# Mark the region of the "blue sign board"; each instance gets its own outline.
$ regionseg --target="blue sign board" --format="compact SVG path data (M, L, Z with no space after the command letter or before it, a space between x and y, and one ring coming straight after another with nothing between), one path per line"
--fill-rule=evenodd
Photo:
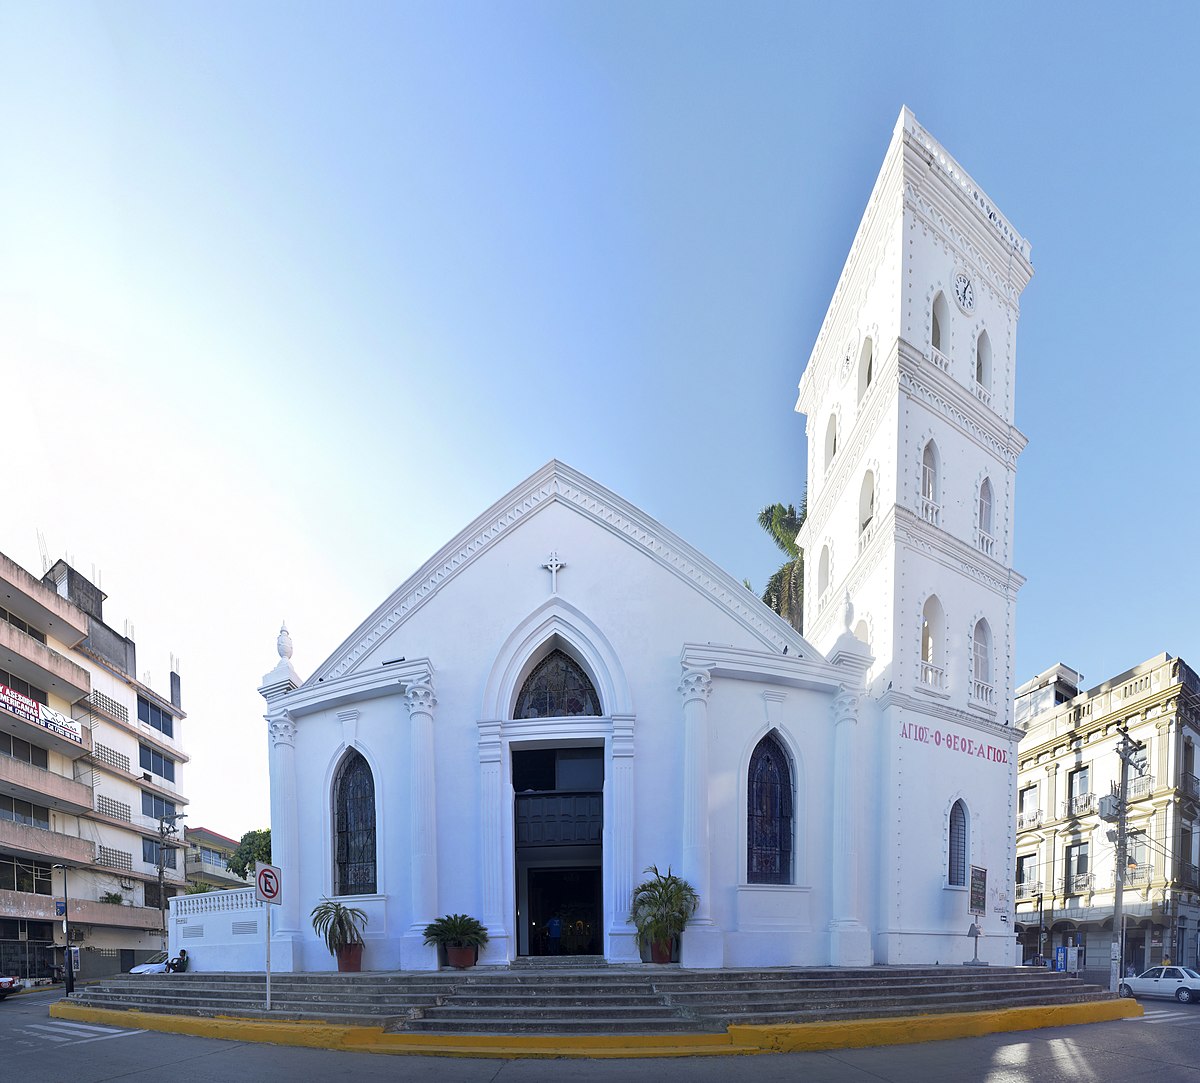
M1067 948L1064 946L1059 946L1055 948L1055 971L1065 972L1067 965Z
M65 916L66 912L66 904L65 900L55 900L55 912L57 916Z

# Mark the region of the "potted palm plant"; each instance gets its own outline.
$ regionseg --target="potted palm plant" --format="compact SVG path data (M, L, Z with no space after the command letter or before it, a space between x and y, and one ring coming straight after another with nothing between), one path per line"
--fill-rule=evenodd
M673 945L698 907L699 897L689 882L673 874L669 866L666 874L661 874L655 864L643 870L653 875L634 888L631 903L631 920L637 929L640 942L649 945L653 963L668 963L671 958Z
M339 972L360 972L361 960L363 949L363 938L360 930L368 924L367 914L360 909L346 906L339 902L326 898L312 910L311 915L314 931L323 938L330 953L337 958Z
M475 918L464 914L448 914L427 925L424 931L424 944L444 948L448 965L461 969L472 966L476 962L478 949L486 944L489 938L485 926Z

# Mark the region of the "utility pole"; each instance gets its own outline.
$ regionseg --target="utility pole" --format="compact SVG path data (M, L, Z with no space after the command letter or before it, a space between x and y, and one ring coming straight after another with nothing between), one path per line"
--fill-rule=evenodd
M160 917L160 925L162 937L162 950L168 950L168 943L166 914L167 902L165 894L165 854L168 848L167 844L178 832L176 821L186 818L186 813L159 817L158 859L157 864Z
M1110 955L1110 991L1117 993L1122 975L1124 945L1123 940L1123 894L1127 845L1127 793L1129 764L1134 752L1145 748L1145 743L1131 739L1126 726L1119 726L1121 738L1116 751L1121 760L1120 781L1117 797L1116 863L1114 889L1113 937Z

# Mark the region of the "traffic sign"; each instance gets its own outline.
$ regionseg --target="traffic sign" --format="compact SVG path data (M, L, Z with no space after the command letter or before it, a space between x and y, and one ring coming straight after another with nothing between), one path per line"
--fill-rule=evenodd
M256 861L256 873L255 877L256 897L259 901L270 904L281 904L282 877L280 868Z

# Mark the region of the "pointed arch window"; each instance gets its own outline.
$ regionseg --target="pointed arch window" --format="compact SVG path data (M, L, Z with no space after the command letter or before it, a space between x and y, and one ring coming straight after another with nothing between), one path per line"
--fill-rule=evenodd
M989 556L993 554L994 544L993 521L993 490L990 480L985 477L981 483L979 492L977 548Z
M356 751L350 750L340 769L335 782L335 858L336 866L334 895L374 894L377 890L375 789L372 772L365 759Z
M955 801L950 813L948 866L948 883L952 886L966 886L967 844L967 818L964 802L960 799Z
M864 341L860 354L859 365L859 377L858 398L861 400L871 385L873 378L873 343L871 338L867 337Z
M946 334L949 324L949 312L944 293L938 292L933 301L931 316L931 358L936 365L945 371L949 371L949 359L945 352L949 347L946 341Z
M748 774L748 858L747 879L750 884L790 884L792 880L793 800L791 770L787 755L776 737L769 733L757 745L751 757Z
M827 424L825 443L825 468L827 472L832 464L837 451L837 419L836 415L831 415Z
M940 514L938 454L935 442L931 439L925 446L922 453L920 489L922 518L934 525L939 525Z
M991 706L994 702L994 687L992 681L992 647L990 627L985 619L980 619L975 626L972 637L972 698L976 701Z
M555 648L533 669L518 694L514 719L583 716L599 717L602 713L600 701L593 684L580 665L562 650Z

